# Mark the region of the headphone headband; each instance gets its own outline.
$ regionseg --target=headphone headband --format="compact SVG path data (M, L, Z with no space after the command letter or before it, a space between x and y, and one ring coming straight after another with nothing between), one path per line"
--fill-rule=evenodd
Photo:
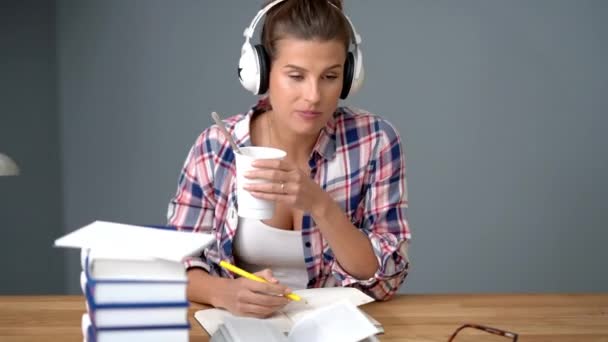
M287 0L275 0L260 10L252 20L249 26L244 30L243 35L247 40L252 39L256 27L259 22L264 15L271 9L275 6L282 2ZM353 44L358 47L362 40L360 36L356 31L355 27L350 18L341 10L335 5L329 1L328 3L339 11L344 16L348 23L350 27L351 31L351 36Z
M266 5L263 9L259 11L253 19L250 24L245 30L243 34L247 39L249 39L253 37L254 31L260 19L273 7L281 2L286 1L284 0L276 0Z
M287 0L274 0L260 10L252 20L249 26L244 29L243 34L245 41L241 49L241 56L239 60L238 74L242 85L248 90L255 94L262 94L266 92L268 85L268 77L270 66L270 60L264 48L261 44L251 45L250 40L253 36L257 25L261 19L271 8ZM355 49L354 54L347 51L347 57L345 63L345 74L343 88L340 96L343 100L351 93L356 92L360 87L364 78L364 73L360 45L362 40L349 17L338 7L328 0L328 3L341 13L348 23L350 30L349 46L352 43Z

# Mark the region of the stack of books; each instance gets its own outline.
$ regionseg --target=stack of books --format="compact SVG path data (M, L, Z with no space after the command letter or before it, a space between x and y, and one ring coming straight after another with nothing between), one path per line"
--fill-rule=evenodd
M187 280L184 267L181 263L137 256L96 249L83 249L81 256L81 286L86 302L86 312L82 317L82 325L84 340L88 342L97 341L189 341L188 303L186 296Z
M96 221L56 240L55 247L80 248L81 268L80 285L87 306L80 323L84 342L188 341L190 325L188 317L187 278L184 262L187 257L198 254L214 240L213 235L178 231L169 227L162 229L100 221Z

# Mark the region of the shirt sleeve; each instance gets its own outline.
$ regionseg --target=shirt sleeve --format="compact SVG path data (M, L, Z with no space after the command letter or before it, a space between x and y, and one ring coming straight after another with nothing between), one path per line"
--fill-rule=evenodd
M175 226L176 230L207 233L213 233L214 210L216 202L215 196L213 174L214 176L215 155L211 147L211 141L208 130L201 134L195 143L190 149L179 175L176 193L171 199L168 206L167 217L168 225ZM202 268L209 272L210 268L202 252L200 256L187 258L184 262L186 269L195 267Z
M368 236L379 265L377 272L369 279L357 279L348 274L336 261L332 266L334 274L342 286L352 286L358 288L377 300L388 300L394 295L406 278L409 268L408 248L411 236L407 216L408 201L405 160L401 139L397 131L387 121L381 121L380 126L382 134L378 148L378 152L369 165L370 169L369 186L364 196L362 221L356 224L362 232Z

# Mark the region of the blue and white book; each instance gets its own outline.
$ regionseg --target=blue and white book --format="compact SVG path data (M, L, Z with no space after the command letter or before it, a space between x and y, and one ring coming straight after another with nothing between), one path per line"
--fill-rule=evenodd
M156 303L163 304L168 303L187 302L187 280L171 281L123 280L99 280L88 278L86 272L82 270L80 280L81 289L83 294L89 292L95 304L113 304L136 303Z
M81 325L83 336L85 342L132 342L136 341L159 342L163 341L181 342L185 342L189 341L189 332L190 324L180 325L162 325L151 327L120 327L100 328L95 326L92 322L89 315L85 313L82 317Z
M81 251L81 264L82 270L86 272L89 279L102 280L142 280L165 281L186 281L187 277L185 268L182 262L167 260L139 255L135 252L128 250L118 250L107 248L83 248Z
M85 286L86 309L94 326L98 328L139 327L152 327L162 325L184 325L189 324L188 315L189 301L177 302L155 303L138 302L128 303L111 303L99 304L94 301L91 293Z

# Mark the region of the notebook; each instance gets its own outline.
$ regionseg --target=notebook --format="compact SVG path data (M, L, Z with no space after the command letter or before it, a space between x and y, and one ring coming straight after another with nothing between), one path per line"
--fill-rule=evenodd
M118 255L127 255L143 257L149 257L178 262L183 261L186 257L198 254L214 240L214 236L210 234L194 232L179 231L172 229L163 229L140 226L104 221L95 221L85 226L56 239L54 243L55 247L87 249L111 251Z
M365 294L356 288L348 287L330 287L326 288L303 289L294 291L308 303L291 301L284 308L265 320L276 327L279 331L285 334L289 333L296 322L315 310L330 306L338 302L347 302L356 307L375 301L371 297ZM224 309L214 308L196 311L195 318L207 333L211 336L215 333L224 322L226 318L235 316ZM368 319L376 328L379 334L384 332L381 324L370 316L366 315Z

